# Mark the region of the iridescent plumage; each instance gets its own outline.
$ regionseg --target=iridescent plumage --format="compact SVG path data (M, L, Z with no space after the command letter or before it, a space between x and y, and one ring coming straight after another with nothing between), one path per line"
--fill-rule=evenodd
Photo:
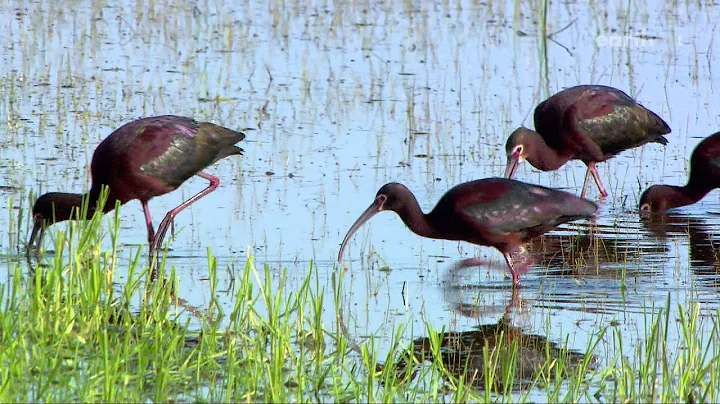
M595 163L604 161L625 150L653 142L665 145L668 140L662 135L670 133L670 128L658 115L639 104L625 93L612 87L593 85L583 85L566 89L545 100L536 107L534 117L536 131L522 127L512 133L506 143L507 163L505 177L512 179L520 162L525 159L536 168L545 171L555 170L571 160L578 159L583 161L588 167L581 196L585 197L589 176L593 176L602 196L608 196L595 168Z
M414 196L403 184L389 183L380 188L374 201L349 229L341 245L338 257L340 262L347 243L356 231L373 216L383 210L395 211L414 233L427 238L464 241L479 245L496 247L504 256L515 285L519 284L521 278L511 262L510 253L525 242L549 231L561 224L578 219L592 217L597 208L594 203L562 191L502 178L490 178L463 183L451 188L439 201L430 213L424 214Z
M34 227L29 241L28 252L35 244L38 252L42 239L43 231L47 226L66 220L79 218L83 197L88 198L88 210L86 219L93 215L103 187L109 187L108 199L103 208L104 213L114 209L117 201L121 205L135 199L141 202L146 218L151 259L161 244L168 227L176 214L215 189L221 181L217 178L200 171L223 158L244 152L235 145L246 137L243 133L206 122L198 122L190 118L167 115L135 120L120 127L103 140L95 150L91 163L92 186L87 194L78 194L53 192L40 196L33 207ZM155 234L147 202L152 198L168 193L176 189L185 181L196 174L210 181L210 186L168 213Z

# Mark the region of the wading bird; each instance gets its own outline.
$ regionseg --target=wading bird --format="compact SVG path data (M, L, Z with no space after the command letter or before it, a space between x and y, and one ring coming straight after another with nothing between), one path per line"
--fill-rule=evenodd
M654 185L650 187L641 195L639 207L642 212L664 212L671 209L696 203L708 193L714 189L720 187L720 131L706 138L697 145L693 151L690 163L690 174L686 186Z
M411 231L421 236L436 239L464 241L483 246L496 247L503 255L513 278L513 287L520 284L520 275L512 263L510 254L528 240L541 235L564 223L581 218L591 218L597 209L596 204L566 192L503 178L489 178L459 184L447 191L430 213L424 214L415 197L403 184L389 183L380 188L373 202L349 229L340 247L338 261L342 262L343 252L348 242L355 232L374 215L385 210L396 212Z
M242 154L243 150L235 145L246 137L244 133L206 122L198 122L190 118L168 115L138 119L128 123L117 129L101 142L94 152L91 163L92 184L89 192L85 194L50 192L39 197L32 208L34 225L28 244L28 254L33 248L38 255L45 227L56 223L80 217L83 198L89 199L86 219L91 218L97 208L97 202L103 187L109 187L109 195L103 209L104 213L114 210L117 201L121 205L136 199L141 202L146 221L151 265L169 227L178 213L217 188L220 182L217 177L201 172L207 167L228 156ZM168 212L155 233L148 205L150 199L173 191L195 174L211 182L209 186L202 191ZM152 280L157 276L153 267Z
M663 135L671 132L670 127L656 114L639 104L625 93L612 87L593 85L582 85L563 90L539 104L534 111L534 120L536 131L522 127L514 131L506 141L507 164L505 172L505 178L513 178L520 162L526 160L534 167L543 171L552 171L558 169L569 161L577 159L581 160L588 166L580 197L585 197L590 176L594 179L602 196L606 197L607 193L595 168L595 163L604 161L625 150L641 146L651 142L667 145L667 140Z

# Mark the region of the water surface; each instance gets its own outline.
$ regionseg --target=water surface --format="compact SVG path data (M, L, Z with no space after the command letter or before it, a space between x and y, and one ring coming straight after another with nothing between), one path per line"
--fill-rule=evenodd
M528 247L537 264L524 277L519 304L508 308L513 301L501 254L491 248L415 237L393 213L379 214L357 234L347 248L343 303L351 331L359 339L372 334L382 342L400 323L412 326L406 342L425 336L425 323L459 333L499 321L505 314L515 327L581 351L600 328L610 324L642 341L646 314L666 306L676 318L678 307L699 303L706 314L719 307L716 242L720 229L720 200L715 192L661 224L642 221L636 211L640 192L653 183L682 184L687 178L689 157L696 143L720 128L718 32L720 9L717 4L681 3L676 4L567 2L550 4L546 20L552 41L541 37L541 5L533 2L449 3L368 2L339 5L319 2L246 3L218 2L182 3L126 2L111 7L91 1L11 2L0 5L0 92L0 120L6 127L0 143L0 194L27 213L35 194L51 191L85 192L89 187L89 163L95 146L114 129L137 117L164 114L186 115L235 128L253 127L243 144L246 156L225 159L206 171L222 179L219 189L177 217L178 234L170 243L169 262L181 277L179 295L198 311L208 306L207 247L220 259L218 296L223 306L233 306L230 272L243 266L249 253L277 277L285 267L298 287L312 261L329 292L330 275L342 270L335 260L343 235L385 182L397 181L408 185L426 211L452 186L468 180L503 175L505 138L519 125L531 126L533 106L562 88L593 82L618 87L664 118L672 128L667 147L654 144L626 152L597 167L611 196L602 201L596 226L585 222L564 226ZM517 179L579 193L586 167L577 160L554 172L542 173L525 164L518 170ZM132 201L122 208L121 259L129 262L139 248L147 249L141 204ZM204 180L196 177L175 192L149 202L157 225L165 212L204 188ZM0 225L10 229L10 238L0 238L0 248L13 257L28 236L27 219L17 226L17 209L0 215ZM474 256L498 264L450 274L457 261ZM591 186L590 198L597 199L597 189ZM336 321L328 309L327 325Z

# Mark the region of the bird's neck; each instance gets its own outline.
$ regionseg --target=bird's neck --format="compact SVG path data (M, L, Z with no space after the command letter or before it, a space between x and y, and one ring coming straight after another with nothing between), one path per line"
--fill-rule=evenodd
M94 213L97 209L97 205L99 200L101 199L102 189L98 187L93 186L90 191L86 194L79 196L88 198L88 218L91 218ZM127 201L122 200L113 195L112 191L109 191L107 195L108 195L102 209L103 213L107 213L115 209L116 200L119 200L121 205Z
M701 186L696 183L690 182L684 186L667 186L668 190L664 196L666 205L665 209L671 209L694 204L704 197L712 188L708 188L705 186Z
M534 167L542 171L552 171L559 168L569 161L571 156L565 156L558 153L558 151L548 146L542 136L538 133L534 131L531 131L534 141L530 143L535 150L528 153L527 161Z
M411 231L420 236L430 238L437 238L435 233L436 233L432 226L428 220L428 216L424 214L420 206L414 196L410 195L407 200L403 203L403 209L397 212L403 221Z
M57 193L51 193L51 203L46 209L43 215L46 219L51 221L52 223L56 223L68 220L81 218L88 219L92 217L96 209L96 199L93 201L91 194ZM87 211L83 218L82 214L83 198L89 198Z
M684 195L692 202L689 203L694 203L698 201L719 185L712 179L712 175L693 176L691 171L688 182L684 187L682 187Z

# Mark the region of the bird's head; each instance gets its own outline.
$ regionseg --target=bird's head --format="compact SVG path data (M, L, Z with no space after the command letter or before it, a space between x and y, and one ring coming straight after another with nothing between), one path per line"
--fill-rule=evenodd
M73 209L79 207L82 201L80 195L65 193L52 192L41 195L36 201L32 209L33 217L35 222L44 222L48 225L65 221L70 219L73 214Z
M44 231L45 228L53 224L68 220L72 217L76 216L82 203L82 196L78 194L60 193L51 192L41 195L36 201L32 209L33 227L28 244L28 252L33 249L38 252L41 244Z
M338 256L338 261L342 262L342 256L346 245L353 235L366 222L379 212L387 210L395 212L399 214L405 209L406 205L402 197L404 195L412 194L404 185L397 183L388 183L379 189L372 204L366 209L354 223L348 231L342 242Z
M513 178L520 163L527 158L532 147L533 143L532 139L537 135L537 133L525 127L520 127L513 132L506 141L506 147L507 163L504 178Z
M672 202L672 195L676 193L673 187L665 185L654 185L643 192L640 199L639 206L640 211L642 214L649 213L662 213L676 206Z
M405 204L401 196L404 195L410 194L410 192L403 184L392 182L394 183L389 183L380 188L377 192L373 206L377 207L378 212L385 210L393 211L399 214L405 208Z

